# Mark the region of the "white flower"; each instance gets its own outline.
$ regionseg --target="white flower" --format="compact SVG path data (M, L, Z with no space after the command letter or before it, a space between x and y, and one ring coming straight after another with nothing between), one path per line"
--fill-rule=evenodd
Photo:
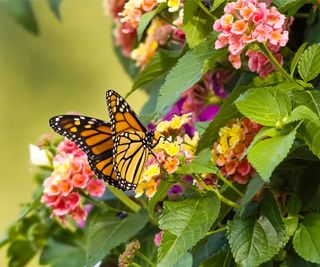
M30 156L31 164L38 166L51 166L47 153L44 149L41 149L37 146L30 144L29 147Z

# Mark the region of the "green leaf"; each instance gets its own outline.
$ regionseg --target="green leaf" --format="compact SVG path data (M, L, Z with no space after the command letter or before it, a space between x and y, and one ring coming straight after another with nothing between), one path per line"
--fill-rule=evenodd
M303 105L309 108L318 115L319 118L320 116L320 91L314 90L310 90L312 91L295 91L291 92L291 97L294 102L296 102L297 105Z
M297 216L290 216L283 219L284 223L287 240L287 242L290 238L295 232L298 226L299 220Z
M259 76L254 78L251 84L254 87L263 87L275 85L280 84L278 83L283 82L285 81L285 77L279 72L274 72L265 77L259 77Z
M178 59L181 54L181 51L174 51L160 50L155 53L151 59L141 72L139 72L135 80L134 81L131 92L128 94L130 94L137 89L140 88L147 83L162 75L164 75L177 63Z
M231 93L224 101L221 107L219 113L215 117L210 123L203 134L199 142L197 150L198 152L206 148L211 147L218 137L220 128L226 125L227 122L232 119L241 117L241 115L236 107L233 102L237 99L240 94L248 90L248 87L239 87L234 90Z
M149 200L148 205L148 210L151 216L154 216L154 210L157 203L165 198L167 194L167 192L171 185L168 181L163 179L160 184L157 188L157 190L153 197Z
M53 267L66 267L64 266L72 267L85 266L86 261L85 250L84 248L77 245L72 245L59 242L51 238L49 238L47 246L43 250L40 257L40 265L49 265Z
M258 174L255 174L254 176L249 182L245 193L241 200L241 206L243 206L250 202L251 200L255 195L255 194L259 192L263 186L265 182Z
M306 215L296 232L295 232L293 240L293 244L294 248L298 255L305 259L305 260L309 261L313 263L320 263L320 234L319 236L320 228L320 214L315 213Z
M191 253L187 252L186 254L182 256L174 266L175 267L192 267L193 262L193 258Z
M180 202L170 202L168 201L164 202L164 213L159 221L160 228L163 230L163 237L158 252L158 267L164 266L168 267L173 266L178 261L180 257L184 255L188 249L192 248L198 241L204 237L218 216L220 207L220 202L214 194L208 194L204 196L196 196Z
M60 6L62 2L62 0L48 0L48 3L51 10L56 17L57 19L61 20L60 7Z
M183 92L191 87L197 82L201 79L206 61L207 58L215 55L216 59L217 59L224 54L224 51L216 50L213 49L214 38L212 37L207 41L188 51L184 56L180 58L177 64L172 68L167 76L164 84L160 89L158 100L156 108L157 115L162 115L166 112L168 107L175 103Z
M215 166L213 163L211 159L212 157L210 149L203 149L190 164L180 168L177 171L177 173L186 174L196 174L211 173L215 173L216 171Z
M291 63L290 69L290 73L291 77L293 77L295 70L302 55L302 54L304 51L308 44L307 42L306 42L302 44L297 51L294 56Z
M200 266L201 267L229 267L232 261L232 254L230 250L230 248L225 248L217 253L213 256L204 261Z
M223 4L226 0L214 0L213 4L210 10L212 12L214 12L219 6Z
M118 218L115 213L109 213L102 215L98 215L93 218L89 226L89 230L87 244L87 263L90 267L95 264L109 254L110 250L114 248L120 244L126 241L132 236L139 232L146 224L148 221L148 214L145 210L141 209L140 211L123 219Z
M243 94L236 100L236 104L240 112L247 117L256 122L266 126L275 126L277 122L284 118L288 116L292 108L291 103L289 96L285 93L277 89L272 87L268 88L251 89Z
M11 16L26 29L31 32L35 34L39 33L37 22L32 8L31 1L32 0L24 0L20 1L2 1L1 5L3 5L9 14Z
M162 3L158 5L156 9L153 10L142 15L140 19L137 32L138 34L138 42L140 41L143 35L143 34L150 22L153 18L167 7L166 3Z
M187 42L190 48L194 48L207 38L210 32L212 32L212 27L213 23L212 18L207 15L201 8L199 5L197 0L192 1L187 1L184 5L184 9L183 24L182 28L186 36Z
M259 174L265 181L269 181L272 173L277 166L282 162L289 152L295 138L296 134L296 128L288 134L283 136L278 136L271 138L263 140L256 144L252 147L248 154L248 159L249 161Z
M257 266L271 259L280 249L283 244L285 238L281 231L275 228L267 217L263 216L257 219L253 218L242 219L238 218L228 222L228 238L232 253L239 266Z
M26 266L29 261L36 255L37 251L38 248L34 246L34 245L31 241L25 240L16 240L10 244L7 254L9 264L7 265L10 267L22 267Z
M289 10L288 15L290 16L295 14L298 9L306 3L306 0L274 0L273 3L278 7L280 12L283 13L287 12Z
M302 135L305 141L309 148L313 153L315 155L320 159L320 127L310 121L306 122L305 122L301 125L303 126L299 128L299 132L303 134Z
M303 79L303 80L307 82L317 77L320 72L320 60L319 62L320 54L320 44L315 44L310 46L304 51L298 64L298 70L300 75Z
M301 105L300 105L293 110L289 116L287 121L285 122L288 123L298 121L306 119L317 125L319 128L320 124L320 119L312 110L305 106Z
M196 130L200 136L204 133L206 129L209 126L210 122L211 121L205 121L201 122L196 122L195 125Z
M306 261L300 257L296 255L288 255L288 256L285 260L280 266L281 267L320 267L320 265L318 264L316 264Z

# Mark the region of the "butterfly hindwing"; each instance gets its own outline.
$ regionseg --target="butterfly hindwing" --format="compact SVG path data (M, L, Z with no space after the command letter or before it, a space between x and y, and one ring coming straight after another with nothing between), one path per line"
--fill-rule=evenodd
M127 132L119 134L115 139L114 143L114 149L113 153L114 161L114 167L117 177L117 181L128 190L131 189L135 189L138 183L144 169L145 164L147 160L149 154L148 143L145 132L139 132Z

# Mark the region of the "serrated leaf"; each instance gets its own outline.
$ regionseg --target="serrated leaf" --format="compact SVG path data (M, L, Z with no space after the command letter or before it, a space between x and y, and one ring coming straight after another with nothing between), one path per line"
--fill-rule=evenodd
M236 262L242 267L249 266L257 266L271 259L280 249L283 241L277 230L272 224L267 217L262 216L258 219L252 218L242 219L236 218L232 221L228 222L228 237L231 250Z
M303 79L303 80L307 82L316 78L318 74L319 76L320 70L320 60L319 62L320 54L320 44L314 44L307 48L302 55L298 64L298 70L300 75Z
M302 44L297 51L294 56L291 63L290 70L290 75L293 77L295 70L302 55L302 54L307 46L309 44L306 42Z
M128 95L130 94L137 89L162 75L164 75L177 63L179 56L180 54L181 56L181 51L172 51L160 50L155 53L151 59L144 68L143 70L139 72L135 80L134 81L131 92Z
M295 91L291 92L292 97L291 97L294 102L296 102L297 105L303 105L309 108L318 115L319 118L320 116L320 91L315 90L311 90L309 91Z
M309 148L315 156L316 155L320 160L320 127L310 121L306 122L305 122L301 125L303 126L299 128L299 132L303 134L302 135L305 141Z
M236 118L241 117L241 114L236 107L233 102L237 99L240 94L248 90L248 87L239 87L234 90L231 93L224 101L218 113L215 117L210 123L203 134L200 140L197 148L197 152L198 152L208 147L211 147L218 137L219 130L230 120Z
M167 76L164 84L160 89L158 100L156 107L157 116L164 115L168 108L178 100L180 96L183 92L191 87L200 80L203 74L203 70L207 58L215 55L217 60L224 53L219 50L214 50L213 47L214 40L215 38L211 36L206 42L202 43L193 49L189 50L184 56L180 58L177 64L172 68Z
M279 267L320 267L320 265L318 264L316 264L306 261L297 255L296 254L294 255L288 255L288 256L284 261Z
M170 202L168 201L164 203L164 213L159 221L160 228L163 230L163 237L158 252L158 267L164 266L167 267L173 266L186 251L195 245L199 240L203 238L218 216L220 207L220 202L214 194L208 194L205 196L196 196L180 202Z
M32 8L31 1L32 0L24 0L22 1L3 1L0 5L3 5L8 12L10 16L11 16L26 29L31 32L38 35L39 31L37 21Z
M296 134L296 128L288 134L283 136L278 136L271 138L263 140L258 143L252 147L248 154L248 160L259 174L265 181L269 181L272 173L277 166L282 162L289 152L295 138Z
M290 216L283 219L285 228L286 235L287 237L287 241L289 240L291 236L295 233L296 229L297 229L299 220L297 216Z
M275 126L277 122L283 118L288 116L292 108L290 99L288 95L281 91L276 88L268 88L250 89L245 93L241 95L235 102L237 107L242 114L254 121L265 126Z
M319 128L320 126L320 119L312 110L305 106L301 105L300 105L293 110L289 116L287 121L285 122L288 123L302 120L306 120L305 119L310 121L317 125Z
M190 48L194 48L207 38L208 34L213 31L212 26L213 22L211 17L209 17L199 5L197 0L192 1L187 1L184 5L184 10L183 23L182 28L186 36L186 40Z
M265 77L257 77L253 78L251 85L254 87L263 87L275 85L280 84L278 83L283 82L285 81L285 77L279 72L274 72Z
M294 248L298 255L305 259L305 260L309 261L313 263L320 263L320 237L319 233L320 229L320 214L316 213L306 215L296 232L295 232L293 240L293 244Z
M165 9L167 7L166 3L162 3L158 5L156 9L153 10L142 15L140 19L137 32L138 36L138 42L140 41L142 37L144 32L152 19L155 16Z
M180 168L177 171L177 173L186 174L196 174L211 173L215 173L216 171L215 166L212 161L212 155L210 149L203 149L190 164Z
M60 6L62 2L62 0L48 0L49 6L51 10L56 17L56 18L60 20L61 18L60 10Z
M111 249L128 240L132 236L139 232L146 224L148 221L148 214L145 210L141 209L139 212L132 215L128 215L126 218L122 219L118 218L115 213L109 213L102 215L98 215L93 218L89 226L89 230L87 244L87 265L92 266L105 257L109 253Z

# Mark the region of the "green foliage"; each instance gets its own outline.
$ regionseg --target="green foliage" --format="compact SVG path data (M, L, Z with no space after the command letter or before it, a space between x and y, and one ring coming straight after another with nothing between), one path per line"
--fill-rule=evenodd
M269 181L270 176L274 170L284 159L288 154L295 138L296 134L296 128L289 133L288 135L278 136L266 139L258 143L252 147L248 154L248 159L249 161L259 174L265 181Z
M197 196L178 202L164 202L164 213L160 219L159 223L160 227L164 232L158 254L158 266L173 266L186 251L194 246L197 242L203 238L214 222L219 214L220 204L215 195L208 194L205 196Z
M293 242L294 248L298 255L305 259L305 260L309 261L313 263L320 263L320 239L319 235L320 227L320 214L312 213L306 216L301 223L298 228L294 235Z
M292 77L293 77L295 70L302 55L302 54L307 46L309 44L306 42L302 44L297 51L294 56L291 63L290 69L290 73Z
M229 248L224 248L224 249L220 251L213 256L204 261L200 266L203 267L229 267L232 261L232 256L231 252Z
M48 3L51 10L56 17L57 19L61 20L60 7L61 3L62 5L62 0L48 0Z
M123 219L117 217L115 213L97 214L92 220L90 224L89 229L86 252L87 250L87 263L90 267L95 264L100 260L101 260L110 253L110 250L116 247L122 243L127 241L131 237L139 232L146 224L148 220L148 215L145 210L141 209L140 212L130 215Z
M303 53L299 61L298 68L299 73L303 80L307 82L313 80L320 72L320 64L319 60L320 54L320 44L314 44L307 48Z
M184 56L180 58L178 62L170 71L166 78L165 82L161 88L159 93L156 111L158 115L164 115L169 106L179 99L181 93L187 89L191 87L198 81L199 81L204 73L204 69L206 62L207 58L214 56L217 60L226 53L224 50L214 50L213 45L215 38L209 38L208 40L200 44L193 49L189 50Z
M190 48L194 48L207 38L210 32L212 32L212 27L213 21L211 17L199 6L198 0L192 1L187 1L184 6L183 26L182 28L185 33L187 42Z

